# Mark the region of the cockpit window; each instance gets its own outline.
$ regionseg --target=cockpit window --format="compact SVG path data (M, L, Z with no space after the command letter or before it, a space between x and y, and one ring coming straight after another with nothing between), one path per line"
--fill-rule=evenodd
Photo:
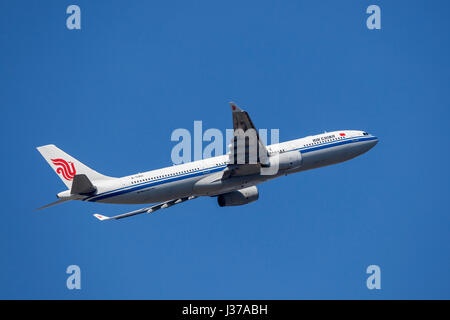
M368 135L368 133L367 132L363 132L363 135Z

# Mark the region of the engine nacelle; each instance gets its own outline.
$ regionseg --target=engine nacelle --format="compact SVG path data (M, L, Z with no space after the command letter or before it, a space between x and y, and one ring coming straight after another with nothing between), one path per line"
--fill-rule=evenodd
M302 163L302 157L300 152L298 151L288 151L290 152L286 152L275 155L271 157L270 158L270 167L274 168L278 167L278 170L282 170L282 171L301 167Z
M258 190L256 186L252 186L234 191L224 194L219 195L217 199L218 199L218 203L220 207L229 206L237 206L247 204L252 202L258 200L259 196Z

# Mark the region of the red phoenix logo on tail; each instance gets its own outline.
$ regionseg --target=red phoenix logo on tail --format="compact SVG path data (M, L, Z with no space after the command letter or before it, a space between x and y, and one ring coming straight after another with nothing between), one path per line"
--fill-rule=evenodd
M54 165L58 167L56 170L57 173L62 175L66 180L71 181L75 175L76 171L73 163L69 161L68 163L67 161L57 158L59 159L51 159Z

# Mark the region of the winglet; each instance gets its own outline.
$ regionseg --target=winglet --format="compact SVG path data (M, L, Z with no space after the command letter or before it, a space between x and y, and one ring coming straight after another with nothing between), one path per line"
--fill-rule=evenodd
M101 221L106 220L108 220L112 218L102 215L98 214L94 214L94 218L95 217Z
M237 106L234 102L231 102L229 103L233 113L236 112L242 112L242 109Z

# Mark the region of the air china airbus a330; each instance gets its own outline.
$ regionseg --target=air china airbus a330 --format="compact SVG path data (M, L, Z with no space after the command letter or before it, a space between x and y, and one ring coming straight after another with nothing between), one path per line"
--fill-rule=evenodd
M257 200L259 196L257 185L272 179L289 174L334 164L349 160L368 151L378 143L378 138L363 131L351 130L336 131L265 146L260 139L248 114L233 103L230 103L232 111L234 134L228 154L123 177L116 178L103 175L93 170L53 145L42 146L37 149L69 189L57 194L59 200L42 207L40 209L71 200L80 200L94 202L122 204L132 204L159 203L148 207L111 217L98 214L93 215L100 220L120 219L143 213L151 213L200 196L216 196L219 206L234 206L247 204ZM245 133L253 131L255 139ZM252 154L252 150L257 150L256 155Z

